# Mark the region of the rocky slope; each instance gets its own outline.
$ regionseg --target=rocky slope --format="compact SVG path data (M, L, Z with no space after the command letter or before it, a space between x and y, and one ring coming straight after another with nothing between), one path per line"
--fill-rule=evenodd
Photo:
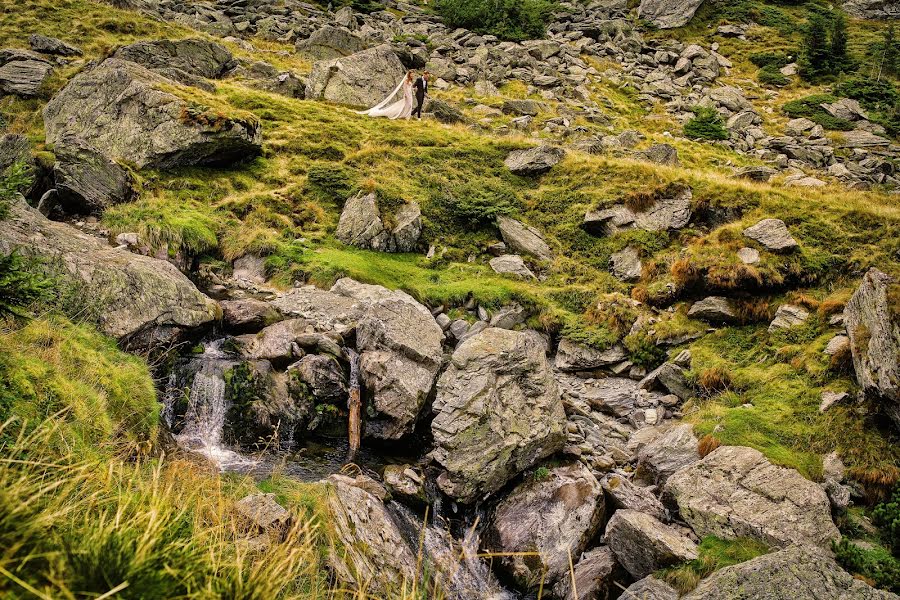
M900 146L855 100L834 98L820 109L851 124L839 135L806 118L789 119L771 109L778 94L745 80L748 46L769 39L771 26L718 24L713 42L690 33L709 6L661 1L562 3L549 24L547 39L513 42L448 26L424 6L396 2L369 14L296 2L134 0L123 8L76 0L59 10L82 10L89 34L114 36L115 48L34 23L39 11L16 13L33 27L4 35L0 63L4 133L0 166L25 165L33 177L10 193L10 213L0 228L0 251L27 253L82 296L95 326L126 349L154 357L164 425L185 454L264 479L276 457L298 464L314 443L335 447L354 434L347 415L360 399L363 454L355 471L322 466L314 472L327 496L329 576L374 597L400 597L410 587L441 598L511 598L519 594L561 598L678 597L673 570L697 568L709 558L709 541L757 549L699 582L688 598L782 597L795 587L811 598L893 598L844 572L832 555L833 543L860 530L847 526L849 506L870 504L898 480L900 320L895 163ZM437 78L423 123L373 121L348 109L377 103L409 68L428 68ZM253 494L236 508L253 524L253 547L269 547L295 517L271 497ZM720 114L728 138L714 143L686 139L679 132L698 106ZM850 1L846 11L864 18L893 17L888 5ZM785 96L810 91L796 78ZM106 13L135 27L111 26Z

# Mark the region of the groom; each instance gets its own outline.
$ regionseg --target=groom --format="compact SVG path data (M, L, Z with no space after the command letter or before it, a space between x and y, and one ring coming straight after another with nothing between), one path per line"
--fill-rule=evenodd
M428 91L428 79L430 78L430 74L428 71L424 71L422 75L415 80L414 86L417 103L417 105L412 114L421 120L421 115L425 97Z

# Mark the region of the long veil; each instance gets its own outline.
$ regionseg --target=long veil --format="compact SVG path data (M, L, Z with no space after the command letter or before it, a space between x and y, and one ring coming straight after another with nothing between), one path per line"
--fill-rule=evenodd
M396 95L400 91L404 84L406 77L404 76L400 82L394 90L379 104L369 109L362 111L355 111L359 114L368 114L382 110Z

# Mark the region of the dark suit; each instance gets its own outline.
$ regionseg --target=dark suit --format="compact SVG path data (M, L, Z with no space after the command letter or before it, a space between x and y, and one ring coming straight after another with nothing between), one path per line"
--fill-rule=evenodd
M422 77L418 77L414 83L415 96L417 101L417 105L412 114L420 118L422 111L425 97L428 90L428 81Z

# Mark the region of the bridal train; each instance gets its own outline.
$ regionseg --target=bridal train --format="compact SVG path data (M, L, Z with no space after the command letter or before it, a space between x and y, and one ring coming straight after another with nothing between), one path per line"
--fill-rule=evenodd
M365 111L357 111L357 114L365 115L373 117L385 117L393 120L403 118L407 119L411 117L413 110L413 73L409 72L392 92L379 104ZM395 97L395 96L402 91L402 97L395 102L389 104Z

